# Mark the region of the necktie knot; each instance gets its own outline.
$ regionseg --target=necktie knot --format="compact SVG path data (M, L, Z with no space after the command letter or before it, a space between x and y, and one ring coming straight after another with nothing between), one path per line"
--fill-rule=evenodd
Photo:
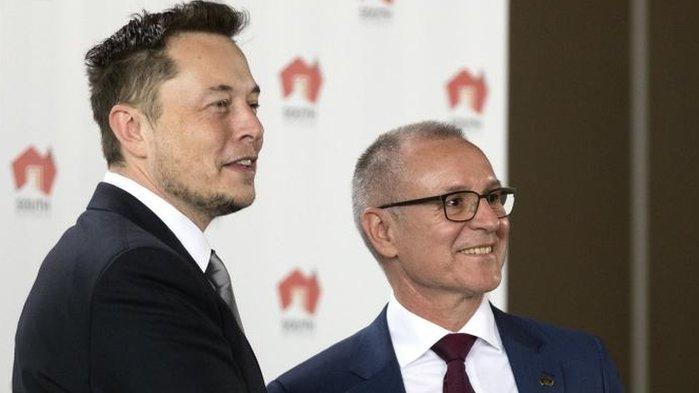
M432 346L433 351L445 361L448 363L452 361L457 360L464 362L467 355L477 338L469 334L459 333L454 334L449 334L445 336Z

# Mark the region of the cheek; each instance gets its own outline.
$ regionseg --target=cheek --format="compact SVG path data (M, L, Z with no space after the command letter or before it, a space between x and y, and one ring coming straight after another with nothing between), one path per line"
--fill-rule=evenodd
M214 166L218 167L219 158L223 149L223 144L222 139L217 136L193 135L185 135L179 142L177 146L180 160L191 166L199 168L209 168Z
M177 141L173 140L170 135L160 133L152 143L151 152L153 160L161 165L168 166L172 163L177 164L178 158L180 155L178 151Z
M509 220L506 218L501 220L500 226L496 233L498 237L501 241L507 242L509 236L510 228L510 224Z
M453 246L460 233L461 227L451 222L444 222L440 212L434 216L420 217L420 220L404 221L402 226L398 234L400 243L399 249L403 250L402 256L415 260L425 266L431 261L439 262L448 260L451 254Z
M496 233L499 240L498 245L496 249L496 254L499 261L499 265L502 266L508 252L509 236L510 226L509 221L505 220Z
M429 236L425 236L423 244L421 244L423 254L430 258L432 262L431 270L438 271L448 269L453 265L454 251L455 245L460 235L460 230L457 226L447 225L432 228Z

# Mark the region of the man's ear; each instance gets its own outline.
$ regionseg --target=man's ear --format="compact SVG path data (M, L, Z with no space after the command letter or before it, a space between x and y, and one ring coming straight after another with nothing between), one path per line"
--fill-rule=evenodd
M124 156L130 156L138 158L144 158L148 156L147 141L145 137L145 129L148 125L144 117L138 109L126 104L115 104L112 108L109 114L109 125L119 142Z
M375 208L367 208L363 213L361 221L364 232L378 254L387 259L395 258L398 254L395 242L393 227L395 220L392 220L388 212L384 210Z

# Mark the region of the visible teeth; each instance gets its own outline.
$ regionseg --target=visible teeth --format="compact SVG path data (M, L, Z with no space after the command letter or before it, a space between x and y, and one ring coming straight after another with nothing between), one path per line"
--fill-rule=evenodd
M238 163L245 166L249 166L252 165L252 160L250 159L246 159L238 161Z
M467 249L462 250L459 252L469 255L475 255L486 254L492 252L492 246L487 246L483 247L475 247Z

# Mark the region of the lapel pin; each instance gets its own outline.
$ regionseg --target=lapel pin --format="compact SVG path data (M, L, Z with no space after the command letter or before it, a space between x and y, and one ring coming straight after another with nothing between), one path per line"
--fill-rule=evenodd
M551 375L544 373L540 376L539 381L540 385L544 387L550 387L554 386L555 382L554 378Z

